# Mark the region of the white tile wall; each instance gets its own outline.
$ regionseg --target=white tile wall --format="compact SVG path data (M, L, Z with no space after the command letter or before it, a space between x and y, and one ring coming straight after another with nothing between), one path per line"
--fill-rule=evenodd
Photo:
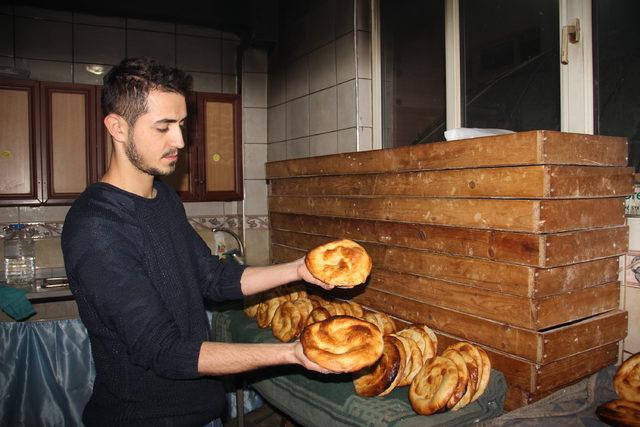
M268 55L266 50L260 49L250 49L250 48L244 51L244 58L243 71L249 73L268 73Z
M267 154L267 161L271 162L274 161L287 160L287 141L280 142L268 143Z
M267 108L267 73L243 73L243 106L248 107L254 107ZM266 126L265 131L266 133Z
M333 86L326 89L313 93L309 97L309 134L312 135L337 130L337 108L336 87Z
M176 60L175 55L175 35L170 33L149 31L133 30L127 30L127 56L148 56L168 65L174 65Z
M214 73L221 73L222 69L221 60L221 39L177 34L176 39L176 66L187 71L194 71Z
M48 61L46 60L28 59L16 57L15 60L15 64L16 68L28 70L30 71L30 78L36 80L46 81L65 82L70 83L73 79L73 67L71 62Z
M287 143L286 154L287 152L287 159L292 159L308 157L310 156L310 146L309 137L304 137L298 139L288 140Z
M245 182L245 200L244 207L246 215L268 215L267 204L267 184L265 180L259 180L247 179Z
M362 31L357 31L357 44L358 66L358 77L371 79L371 33Z
M340 153L351 152L357 152L357 144L356 127L351 128L343 129L338 131L338 152Z
M244 108L243 111L244 116L243 119L244 126L243 139L245 143L267 143L267 135L266 131L267 127L267 108Z
M315 156L335 154L338 153L338 132L336 131L315 135L310 136L310 156Z
M337 86L337 125L338 129L342 129L356 126L356 93L355 80L350 80Z
M237 87L237 77L234 75L223 74L222 79L222 92L225 93L234 94L238 92Z
M288 101L309 94L309 73L308 58L306 56L292 63L287 67L286 74L286 100Z
M305 96L286 103L286 135L287 139L294 139L309 135L309 96Z
M636 353L640 352L640 287L632 286L626 286L626 308L629 314L629 321L628 334L624 342L624 350L631 353Z
M192 85L194 90L204 92L220 92L222 88L222 75L214 73L207 73L189 72L193 79Z
M267 157L267 144L244 144L244 177L247 179L265 179L265 164Z
M0 15L0 55L14 57L13 34L13 18L9 15Z
M336 56L337 82L341 83L355 78L355 57L353 31L336 40Z
M282 104L277 106L269 108L268 111L268 142L273 142L284 141L286 138L286 105Z
M74 51L74 62L86 63L109 64L115 65L121 61L125 56L126 47L125 44L126 32L124 28L120 28L101 26L78 24L74 24L73 28L74 34L73 53Z
M51 21L15 16L15 55L18 57L42 60L63 61L72 61L72 26L71 22Z
M336 85L336 58L335 43L332 42L313 52L309 56L309 87L311 92L313 92Z

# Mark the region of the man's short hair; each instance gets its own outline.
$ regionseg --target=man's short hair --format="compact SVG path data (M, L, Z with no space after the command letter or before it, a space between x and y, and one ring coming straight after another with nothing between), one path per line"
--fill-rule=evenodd
M147 99L150 91L155 90L178 93L186 97L191 85L191 76L176 68L168 67L150 58L126 58L108 72L103 79L104 84L101 99L102 112L105 116L111 113L115 113L123 117L131 127L140 116L148 111Z

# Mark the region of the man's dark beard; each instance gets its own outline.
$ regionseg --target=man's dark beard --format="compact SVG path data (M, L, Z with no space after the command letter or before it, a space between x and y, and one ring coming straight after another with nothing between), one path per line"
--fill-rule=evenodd
M142 159L140 155L135 146L135 141L132 133L130 130L129 135L128 142L125 147L125 151L128 158L131 163L138 169L143 172L153 176L164 176L169 175L174 172L176 163L172 164L170 170L166 172L160 170L152 167L147 167L143 164ZM166 153L162 156L169 154L171 153Z

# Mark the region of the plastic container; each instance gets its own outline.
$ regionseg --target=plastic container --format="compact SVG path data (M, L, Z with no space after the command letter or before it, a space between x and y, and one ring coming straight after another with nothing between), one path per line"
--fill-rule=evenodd
M35 246L31 232L24 224L10 224L7 230L7 234L4 240L4 269L7 285L15 287L26 288L33 287L35 283Z

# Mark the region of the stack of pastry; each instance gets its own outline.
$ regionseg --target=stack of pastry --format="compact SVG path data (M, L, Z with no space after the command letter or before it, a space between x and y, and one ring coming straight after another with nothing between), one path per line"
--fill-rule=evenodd
M410 385L410 399L412 406L417 413L427 415L448 409L456 411L480 397L489 383L491 366L488 356L484 350L466 342L460 342L446 348L441 356L437 356L437 338L433 331L425 325L413 324L397 332L384 336L384 347L382 356L377 363L357 373L354 379L354 384L357 394L368 397L388 395L396 386Z
M419 414L428 415L449 409L456 411L479 398L484 392L489 383L491 366L487 353L481 348L467 342L459 342L446 348L442 355L434 358L430 363L423 366L414 379L410 387L409 396L412 407Z
M640 427L640 353L638 353L628 359L621 365L616 374L613 381L614 388L620 399L613 400L600 405L596 408L596 413L599 419L608 424L618 426Z

